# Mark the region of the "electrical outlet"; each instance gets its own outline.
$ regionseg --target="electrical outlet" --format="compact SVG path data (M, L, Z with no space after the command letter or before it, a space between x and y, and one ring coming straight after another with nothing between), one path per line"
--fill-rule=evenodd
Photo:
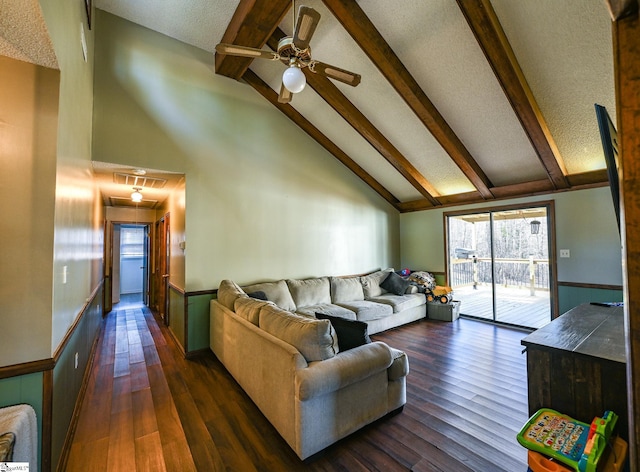
M560 258L570 258L570 250L568 249L560 249Z
M76 352L74 358L74 368L77 369L78 367L79 356L78 352Z

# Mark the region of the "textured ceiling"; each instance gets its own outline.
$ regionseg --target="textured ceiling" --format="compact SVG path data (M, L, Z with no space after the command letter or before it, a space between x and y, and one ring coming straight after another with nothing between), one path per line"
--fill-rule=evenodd
M436 112L425 120L412 107L406 91L395 90L383 73L385 59L372 57L369 48L354 41L358 25L330 12L332 1L306 0L295 3L309 5L323 15L311 42L312 58L362 74L362 83L356 88L335 81L337 102L311 85L294 97L290 105L336 145L360 169L356 172L387 200L402 211L545 192L606 183L605 164L593 107L594 103L605 105L615 122L611 20L603 0L442 0L390 2L386 0L372 0L341 3L355 5L368 19L414 82L414 86ZM96 7L156 31L211 52L224 35L239 5L262 11L288 7L282 0L266 2L242 0L162 0L93 0ZM258 90L253 74L278 92L284 66L280 63L254 59L243 78ZM266 30L265 38L235 43L265 49L269 33L276 27L289 36L293 28L293 8L279 24L253 24L250 16L236 18L246 30ZM498 40L483 26L473 28L471 15L485 19L483 7L494 15ZM355 112L348 116L337 113L336 108L355 106ZM499 43L497 63L487 50ZM427 124L431 118L439 125L435 133ZM504 72L512 62L515 70Z
M0 0L0 55L50 68L58 68L57 60L53 48L42 14L38 0Z

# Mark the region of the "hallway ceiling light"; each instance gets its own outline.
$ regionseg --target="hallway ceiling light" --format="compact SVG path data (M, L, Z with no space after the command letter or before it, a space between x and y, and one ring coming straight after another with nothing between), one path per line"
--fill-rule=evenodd
M134 191L131 195L131 200L134 202L138 203L142 201L143 197L142 193L140 192L141 188L137 187L134 187Z

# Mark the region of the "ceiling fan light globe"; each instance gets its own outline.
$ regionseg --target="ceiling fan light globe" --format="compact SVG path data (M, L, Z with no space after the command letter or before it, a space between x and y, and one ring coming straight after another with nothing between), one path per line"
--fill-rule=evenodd
M298 93L302 91L305 87L306 83L306 78L303 72L296 65L292 65L284 71L282 79L284 85L286 89L293 93Z

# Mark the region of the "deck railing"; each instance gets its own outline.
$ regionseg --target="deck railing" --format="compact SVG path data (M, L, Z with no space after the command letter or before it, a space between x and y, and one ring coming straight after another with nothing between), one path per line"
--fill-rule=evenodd
M538 290L549 290L549 259L536 259L532 257L528 259L497 259L493 260L495 267L495 284L506 287L530 288L532 296ZM493 276L492 269L492 262L490 258L473 257L469 259L452 259L452 272L450 280L452 288L483 284L491 284Z

